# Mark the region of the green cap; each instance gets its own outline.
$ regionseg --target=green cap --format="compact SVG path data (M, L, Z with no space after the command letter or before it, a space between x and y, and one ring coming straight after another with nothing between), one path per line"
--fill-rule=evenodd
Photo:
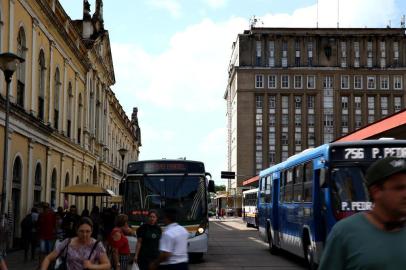
M385 180L389 177L397 173L406 171L406 159L404 158L391 157L387 157L376 161L367 169L365 177L366 179L366 183L367 187L369 187Z

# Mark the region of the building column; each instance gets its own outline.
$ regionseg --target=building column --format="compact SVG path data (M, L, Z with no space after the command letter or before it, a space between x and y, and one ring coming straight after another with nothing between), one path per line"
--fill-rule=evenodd
M27 210L31 209L33 205L34 182L33 179L33 170L34 166L33 161L33 155L34 141L31 139L29 139L28 156L28 173L27 196L26 207L27 205Z
M13 130L10 126L9 130L8 139L8 153L9 153L7 157L3 157L3 158L7 158L7 164L8 168L7 173L6 189L5 200L7 202L5 206L5 213L7 213L9 209L8 210L9 205L11 208L12 204L11 198L12 190L12 173L13 164L11 164L12 159L11 156L11 152L12 136Z
M64 172L64 166L65 156L62 152L61 154L60 169L60 175L59 180L60 178L59 184L57 190L57 194L61 195L60 196L59 201L60 201L60 205L64 205L64 194L61 193L62 190L65 186L65 178L66 176Z
M78 73L75 73L75 79L73 87L74 99L73 105L73 109L74 115L72 120L71 118L73 130L72 137L74 142L78 143L78 138L77 134L78 128L78 116L80 116L79 107L79 95L80 93L78 87Z
M50 126L53 126L53 115L54 103L53 99L54 97L53 88L54 86L53 81L54 77L53 70L53 57L55 45L55 43L54 41L50 41L50 53L49 72L49 94L48 101L49 107L48 120L48 124L50 124Z
M37 30L39 22L36 18L32 18L32 44L31 75L32 88L31 99L31 104L30 113L35 116L37 116L37 110L38 106L37 101L39 86L38 88L37 77L37 72L38 62L36 57L37 48L36 50L37 44Z
M62 96L63 100L62 105L60 101L59 106L60 106L59 110L61 113L59 117L59 118L62 122L60 126L64 135L67 136L67 118L68 120L67 114L68 110L67 109L67 104L68 104L67 100L68 96L67 89L67 65L69 60L65 58L64 60L63 75L62 92L63 90ZM63 109L60 108L63 106Z
M50 202L51 200L51 179L52 175L51 158L51 149L48 147L46 147L46 169L45 192L45 200L46 202Z

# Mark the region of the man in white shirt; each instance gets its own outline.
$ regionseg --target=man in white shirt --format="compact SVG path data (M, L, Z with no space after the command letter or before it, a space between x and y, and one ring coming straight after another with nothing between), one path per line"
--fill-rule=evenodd
M188 238L189 234L185 228L176 223L177 211L176 209L169 208L164 210L164 221L166 226L160 240L160 255L158 259L153 264L152 269L156 269L159 264L159 270L188 270L188 256L187 252Z

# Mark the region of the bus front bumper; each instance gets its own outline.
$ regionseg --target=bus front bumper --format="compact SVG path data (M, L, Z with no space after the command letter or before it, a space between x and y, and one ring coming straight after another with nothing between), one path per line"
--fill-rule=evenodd
M192 233L189 235L191 235L189 239L188 240L188 253L207 253L208 247L208 231L207 230L202 234L197 236L196 237L194 232L192 237Z

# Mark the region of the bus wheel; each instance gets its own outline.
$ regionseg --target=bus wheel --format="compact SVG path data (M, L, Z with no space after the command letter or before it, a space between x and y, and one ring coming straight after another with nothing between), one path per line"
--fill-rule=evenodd
M268 233L268 240L269 250L271 254L276 255L278 254L279 249L275 244L273 240L273 238L270 231Z
M310 241L306 243L305 252L305 258L307 262L308 268L310 270L317 270L317 265L314 261L314 252L312 247Z

